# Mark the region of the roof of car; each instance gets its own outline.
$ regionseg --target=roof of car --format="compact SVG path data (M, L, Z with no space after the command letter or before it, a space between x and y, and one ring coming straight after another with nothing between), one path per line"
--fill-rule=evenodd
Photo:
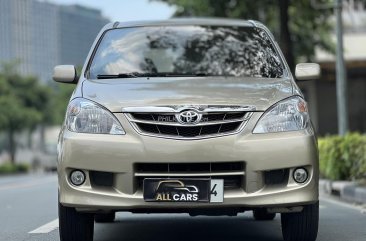
M123 22L117 22L111 23L106 25L105 28L109 29L113 28L134 27L150 26L179 25L206 25L235 26L258 27L263 25L260 22L252 20L231 19L225 18L170 18L172 19L162 20L143 21Z

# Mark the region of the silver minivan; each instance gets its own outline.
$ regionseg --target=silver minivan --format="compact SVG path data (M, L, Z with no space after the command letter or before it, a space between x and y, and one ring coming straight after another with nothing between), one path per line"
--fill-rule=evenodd
M192 215L236 215L241 212L252 211L255 220L272 220L280 213L284 241L314 241L317 235L319 210L318 195L318 158L316 137L310 119L307 104L290 71L278 46L269 30L259 22L223 19L170 19L172 20L108 24L100 32L91 49L81 73L77 76L74 66L67 65L55 66L53 77L55 81L77 84L69 103L65 119L59 138L58 150L59 207L60 237L62 241L93 240L94 222L114 222L116 212L149 213L188 213ZM297 80L318 79L320 72L319 65L307 63L296 65L295 76Z

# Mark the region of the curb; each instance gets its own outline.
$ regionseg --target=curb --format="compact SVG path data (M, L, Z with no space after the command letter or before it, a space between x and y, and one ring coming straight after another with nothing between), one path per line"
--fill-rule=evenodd
M360 204L366 204L366 188L357 186L358 185L354 182L348 181L333 181L322 179L320 180L319 181L319 185L320 191L321 191L327 194L338 196L343 200L349 202Z

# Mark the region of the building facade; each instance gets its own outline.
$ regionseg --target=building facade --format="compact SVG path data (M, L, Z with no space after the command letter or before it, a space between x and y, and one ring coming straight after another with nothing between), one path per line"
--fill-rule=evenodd
M97 34L100 30L108 21L102 16L100 11L98 10L87 8L77 5L72 5L68 6L61 6L59 10L60 10L60 22L59 26L60 34L60 49L65 51L60 51L60 57L62 63L70 63L80 65L82 64L81 60L84 61L91 46Z
M36 0L0 0L0 61L10 61L19 60L19 72L24 75L33 75L38 77L41 81L45 82L51 79L52 71L53 67L58 64L65 64L82 65L86 57L89 48L98 32L109 20L103 17L100 11L76 5L64 6Z
M344 33L343 37L344 45L344 56L347 73L346 80L347 78L348 109L349 131L366 133L366 14L365 3L359 0L348 0L343 2L343 19ZM311 117L319 135L338 134L337 100L336 93L336 59L334 54L328 53L318 50L316 53L316 61L321 65L322 75L319 80L303 82L298 82L304 93L309 104ZM336 43L335 33L332 40Z

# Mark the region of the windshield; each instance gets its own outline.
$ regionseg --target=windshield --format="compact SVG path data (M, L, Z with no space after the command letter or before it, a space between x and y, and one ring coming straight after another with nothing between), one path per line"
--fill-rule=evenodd
M284 68L279 56L266 32L262 29L251 27L221 26L153 26L149 27L141 27L114 29L106 32L95 54L90 66L89 73L90 78L97 78L155 76L243 76L271 78L278 78L283 76Z

